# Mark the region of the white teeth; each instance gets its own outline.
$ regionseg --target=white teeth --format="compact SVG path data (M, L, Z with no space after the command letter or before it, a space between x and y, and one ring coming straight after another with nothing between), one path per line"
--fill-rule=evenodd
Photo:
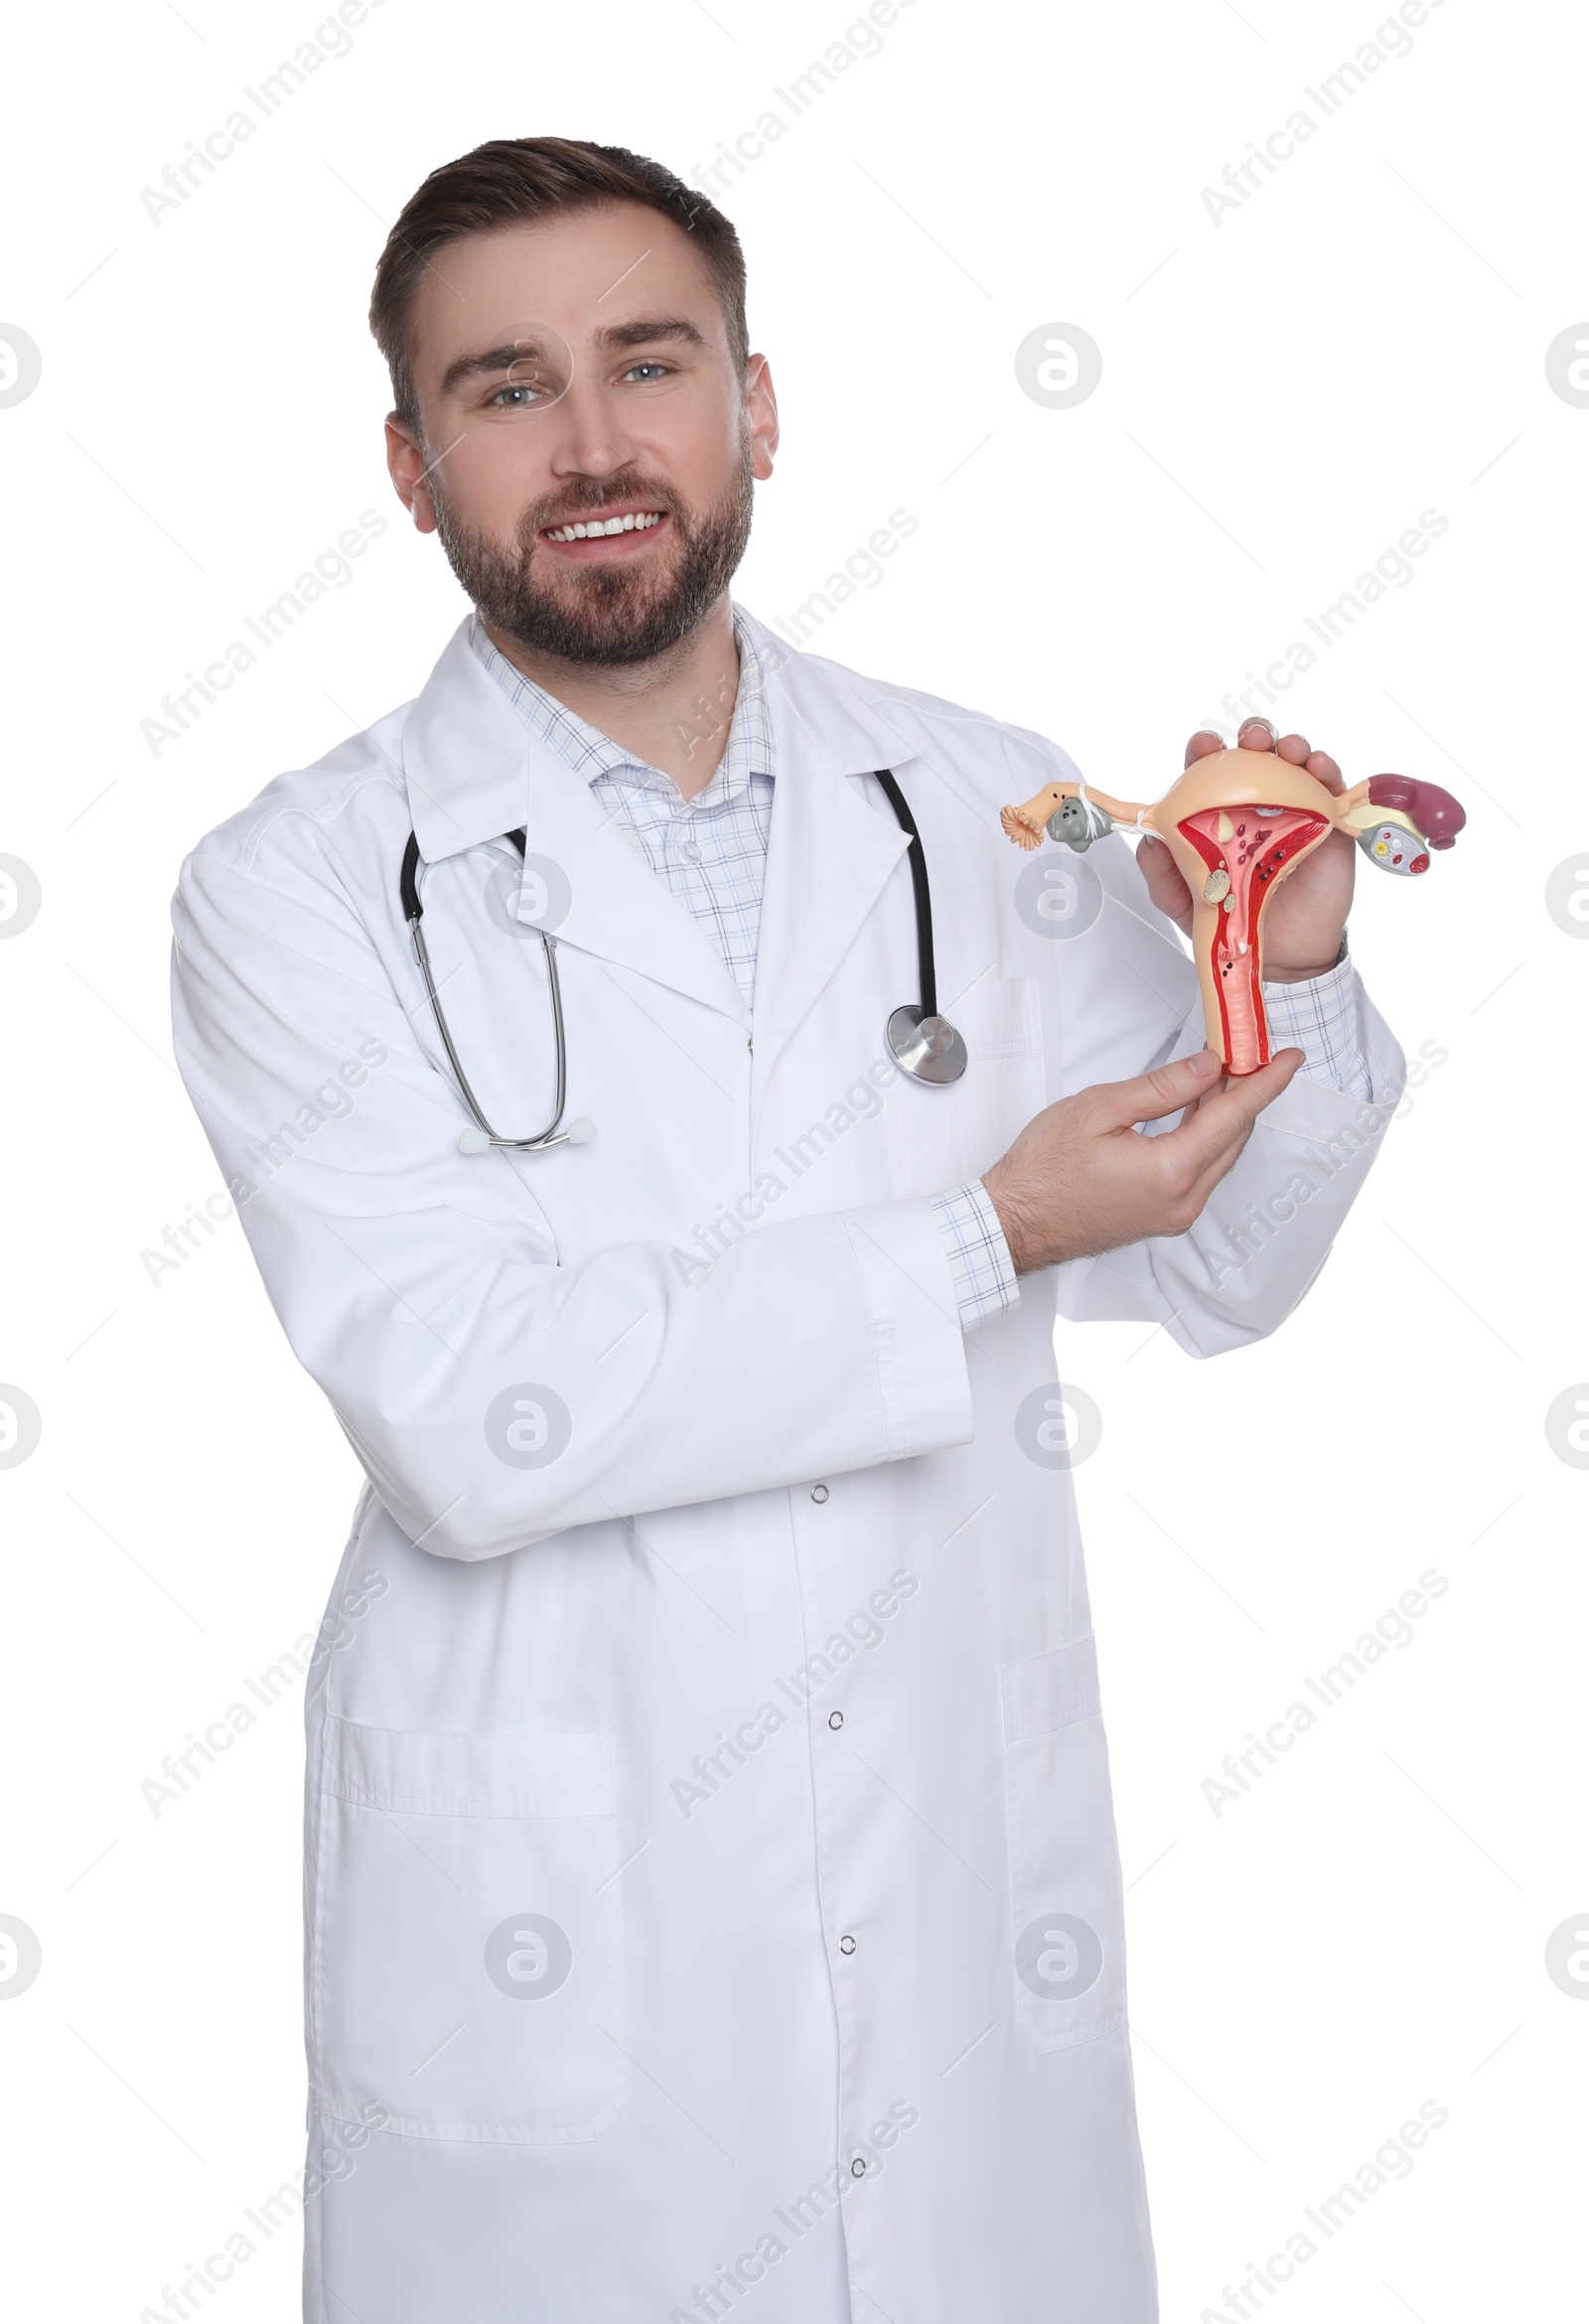
M660 512L646 512L638 515L629 514L591 522L575 522L550 531L548 537L560 541L610 535L633 530L653 528L660 520Z

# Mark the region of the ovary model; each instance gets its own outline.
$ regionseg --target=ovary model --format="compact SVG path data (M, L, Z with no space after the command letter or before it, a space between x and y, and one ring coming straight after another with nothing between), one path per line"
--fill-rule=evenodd
M1274 755L1237 748L1198 759L1155 804L1121 801L1077 783L1055 783L1021 806L1002 809L1002 829L1024 850L1040 847L1045 833L1082 852L1118 824L1151 831L1168 846L1193 895L1192 943L1203 996L1209 1043L1233 1077L1248 1075L1270 1060L1269 1032L1261 992L1263 916L1275 889L1335 829L1353 835L1372 863L1399 875L1422 875L1429 867L1430 851L1450 848L1467 818L1458 800L1433 785L1392 774L1377 775L1338 796L1301 769Z

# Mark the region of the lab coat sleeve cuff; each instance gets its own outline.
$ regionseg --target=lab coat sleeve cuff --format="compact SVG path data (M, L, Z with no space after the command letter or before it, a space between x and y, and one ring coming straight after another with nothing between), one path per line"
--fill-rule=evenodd
M1138 1247L1166 1304L1165 1329L1190 1354L1203 1357L1248 1343L1275 1330L1306 1292L1328 1255L1332 1240L1372 1165L1404 1088L1405 1064L1400 1047L1350 968L1355 983L1354 1008L1368 1085L1361 1096L1301 1073L1261 1111L1236 1166L1216 1186L1200 1218L1179 1237L1156 1238ZM1189 1054L1203 1039L1201 1009L1188 1020L1178 1054ZM1135 1253L1109 1254L1127 1262Z
M974 1430L970 1385L955 1283L934 1201L920 1200L843 1213L842 1223L857 1262L871 1312L877 1371L888 1437L886 1459L893 1460L971 1440Z
M935 1196L933 1205L949 1262L961 1330L969 1330L1019 1304L1019 1283L997 1212L981 1183L973 1182Z

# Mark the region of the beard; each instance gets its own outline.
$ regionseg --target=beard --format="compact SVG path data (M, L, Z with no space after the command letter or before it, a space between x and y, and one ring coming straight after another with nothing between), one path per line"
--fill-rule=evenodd
M751 529L755 486L748 440L742 439L737 471L721 503L702 511L687 510L671 488L629 469L560 493L523 509L510 543L462 520L431 478L431 494L439 537L457 580L487 621L533 653L578 665L636 665L662 656L696 630L724 594L744 555ZM579 520L586 510L629 500L667 512L672 539L665 554L641 564L561 570L538 579L537 536L544 527Z

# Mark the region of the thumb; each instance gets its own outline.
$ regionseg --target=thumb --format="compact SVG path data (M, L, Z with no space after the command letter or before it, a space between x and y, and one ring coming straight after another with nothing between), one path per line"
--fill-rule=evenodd
M1146 1120L1158 1119L1183 1108L1210 1091L1224 1071L1220 1059L1207 1049L1127 1081L1099 1086L1098 1096L1102 1101L1105 1126L1122 1130Z

